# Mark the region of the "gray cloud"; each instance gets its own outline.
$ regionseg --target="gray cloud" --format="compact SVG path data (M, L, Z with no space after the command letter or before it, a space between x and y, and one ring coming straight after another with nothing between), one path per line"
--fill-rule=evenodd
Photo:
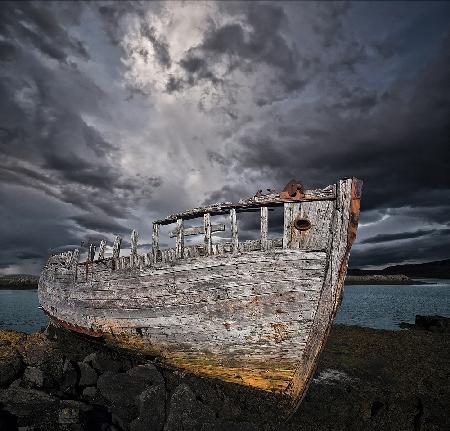
M411 232L402 232L390 234L379 234L361 241L360 240L360 244L375 244L385 242L395 241L407 239L411 239L425 236L436 232L436 229L424 229ZM442 233L442 230L438 232Z
M345 176L359 176L365 181L359 239L352 254L352 266L388 264L448 257L448 242L450 179L447 173L450 99L449 59L446 50L449 38L448 5L412 3L408 8L396 3L369 4L340 2L206 3L46 3L18 2L3 4L0 19L0 196L5 223L0 265L6 271L37 271L48 251L78 246L82 240L107 237L107 233L126 233L134 227L142 231L142 243L149 244L151 219L209 201L236 200L266 188L280 189L293 177L303 179L307 187L323 186ZM241 217L242 238L258 235L258 220L251 215ZM271 213L274 225L281 222L280 214Z

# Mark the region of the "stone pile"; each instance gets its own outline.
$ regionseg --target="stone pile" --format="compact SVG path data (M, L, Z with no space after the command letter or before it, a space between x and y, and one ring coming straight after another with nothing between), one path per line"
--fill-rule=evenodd
M260 428L244 421L236 422L223 420L194 393L188 381L172 372L170 377L164 376L164 371L147 360L108 349L50 326L45 332L28 335L9 331L0 331L0 430L45 431L57 430L70 431L95 430L108 431L149 431L208 430L213 429L228 430L255 430ZM207 390L203 389L204 396L209 397Z
M354 327L335 326L319 362L317 372L299 410L285 421L278 406L242 386L229 385L162 368L150 359L111 349L100 343L51 327L44 332L27 335L11 331L0 331L0 431L141 431L317 431L326 430L371 431L398 430L431 431L450 430L450 394L448 390L450 343L447 328L448 319L432 316L428 319L419 319L429 330L385 331Z

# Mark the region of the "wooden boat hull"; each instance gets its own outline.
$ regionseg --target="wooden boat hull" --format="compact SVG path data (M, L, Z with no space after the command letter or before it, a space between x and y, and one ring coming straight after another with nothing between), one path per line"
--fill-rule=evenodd
M285 205L285 225L290 226L297 213L311 220L312 228L306 233L287 229L289 238L263 251L261 243L242 248L240 252L187 258L157 263L138 258L134 264L131 258L118 269L119 261L112 258L78 264L70 253L51 257L43 270L39 283L39 300L44 310L55 320L72 330L94 336L102 336L114 345L157 357L166 365L196 374L250 387L279 396L291 412L298 405L313 373L318 355L323 347L340 301L350 247L355 235L359 211L360 183L355 178L340 182L334 199Z

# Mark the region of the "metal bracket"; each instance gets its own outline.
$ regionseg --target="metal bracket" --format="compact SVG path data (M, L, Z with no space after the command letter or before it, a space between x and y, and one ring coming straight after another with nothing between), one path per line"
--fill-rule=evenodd
M294 179L290 181L289 181L287 185L284 187L283 191L279 193L280 198L289 200L293 201L298 200L304 198L304 189L303 184L299 181Z

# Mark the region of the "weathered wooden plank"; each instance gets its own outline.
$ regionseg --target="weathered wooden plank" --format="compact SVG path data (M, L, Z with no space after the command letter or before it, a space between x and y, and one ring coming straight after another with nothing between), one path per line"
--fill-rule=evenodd
M134 267L138 266L138 240L139 236L137 231L133 229L131 235L130 240L130 267Z
M249 252L254 251L261 250L261 243L259 239L257 240L248 240L244 242L239 243L239 251L242 252Z
M268 250L269 243L268 242L268 207L261 207L261 211L260 230L260 234L261 250L265 251Z
M153 223L152 230L152 250L154 264L158 261L159 249L159 225L155 223Z
M279 193L271 193L261 196L257 196L250 198L241 200L237 203L233 203L229 202L212 204L205 207L198 207L188 211L173 214L163 219L154 222L163 225L174 223L178 218L189 219L195 218L201 216L206 213L213 215L223 214L228 212L232 209L245 209L258 208L262 206L280 206L287 202L296 202L296 200L280 198ZM331 200L335 199L335 190L333 186L329 186L325 188L317 190L309 190L305 191L304 196L300 201L320 200Z
M205 233L204 228L204 226L197 226L199 227L185 228L184 231L184 236L189 236L203 234ZM211 225L211 232L215 232L224 231L226 230L224 224L217 224L215 225ZM172 238L177 236L177 230L173 230L175 231L170 232L169 237Z
M232 208L229 213L230 219L231 240L232 250L233 254L238 252L239 243L238 236L238 229L236 213L236 209Z
M80 254L79 249L75 249L72 253L71 257L70 258L70 266L74 266L76 268L77 265L79 260L79 256Z
M177 218L176 237L176 258L180 259L184 257L184 237L185 233L183 223L183 219L179 218L178 220Z
M94 244L90 244L89 247L88 251L87 260L89 262L93 262L95 258L95 254L96 246Z
M112 257L115 258L119 258L120 254L122 239L120 236L116 235L114 240L113 247Z
M144 261L143 263L144 267L147 267L153 264L153 254L152 252L148 252L144 254Z
M294 204L292 219L291 236L290 248L295 248L309 250L326 250L329 244L329 240L331 233L331 228L333 217L334 205L334 201L312 201L310 202L304 202L300 204ZM300 230L295 227L296 222L304 223L309 222L311 226L308 230Z
M99 247L99 250L98 259L101 260L105 258L105 252L107 243L106 240L101 240Z
M311 375L320 353L324 346L324 341L328 335L341 298L350 248L355 236L359 213L360 192L361 184L359 180L353 178L339 181L337 196L338 196L333 214L332 232L329 238L329 245L330 253L325 280L309 337L293 379L288 389L294 400L301 401L311 379Z
M205 232L204 236L204 240L206 253L207 255L211 255L212 253L212 247L211 226L211 217L209 213L205 213L207 214L204 214L204 232Z
M284 206L284 218L283 241L283 248L286 249L291 247L291 230L293 214L293 203L285 203Z

